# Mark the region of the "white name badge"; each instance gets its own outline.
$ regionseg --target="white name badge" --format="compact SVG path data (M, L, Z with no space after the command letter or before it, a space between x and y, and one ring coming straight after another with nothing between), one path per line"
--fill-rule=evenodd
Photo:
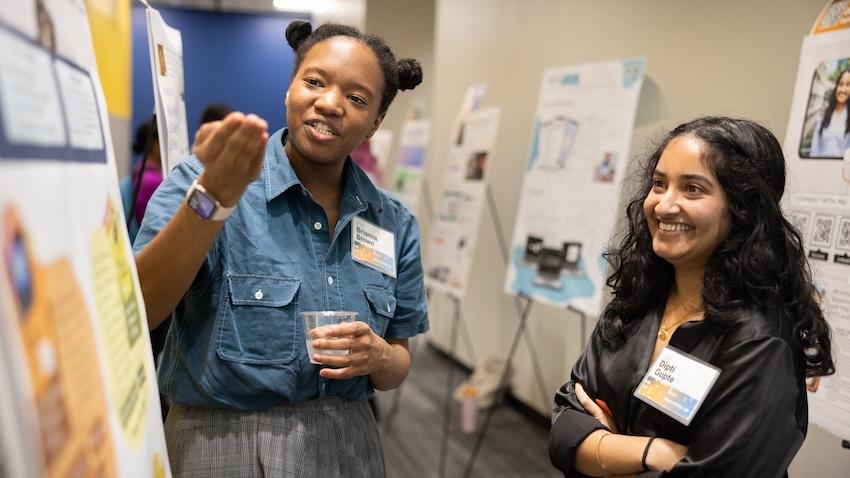
M719 369L668 345L661 352L649 369L635 392L634 396L687 426L695 415L720 373Z
M394 234L355 215L351 225L352 236L351 241L351 253L353 260L395 278L396 274L396 263Z

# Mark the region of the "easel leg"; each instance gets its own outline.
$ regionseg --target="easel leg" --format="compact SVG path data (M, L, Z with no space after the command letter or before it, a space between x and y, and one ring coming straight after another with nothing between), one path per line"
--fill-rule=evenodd
M439 466L439 477L444 477L447 462L448 452L448 443L450 436L450 428L452 409L452 396L454 372L454 364L450 364L447 376L444 404L444 417ZM450 356L454 357L456 350L459 322L460 324L460 306L459 299L453 298L454 309L453 318L452 330L450 342Z
M506 389L507 379L520 338L523 334L527 324L527 320L532 304L532 300L527 300L521 315L519 323L500 378L496 394L504 394ZM499 397L497 397L487 411L481 428L478 434L469 460L466 466L463 476L465 478L471 476L475 461L482 445L494 411L499 402Z

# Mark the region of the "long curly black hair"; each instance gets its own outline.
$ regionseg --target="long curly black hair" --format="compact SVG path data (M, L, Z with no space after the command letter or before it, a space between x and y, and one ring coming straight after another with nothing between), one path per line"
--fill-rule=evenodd
M708 259L702 292L706 319L722 325L743 318L755 311L781 312L793 325L794 342L805 358L805 376L828 375L834 373L829 328L818 302L818 295L813 284L800 233L783 215L780 202L785 186L785 161L780 144L769 130L751 121L724 117L704 117L678 126L669 133L645 162L637 192L627 207L628 230L619 247L605 255L614 270L606 282L613 290L613 299L607 306L600 320L600 330L605 344L616 348L624 342L633 324L648 313L663 306L674 282L674 268L653 252L651 235L643 211L643 203L652 186L653 173L663 151L673 139L690 134L702 141L706 150L705 160L716 176L726 195L730 220L729 234Z
M295 20L288 25L285 32L287 41L296 54L292 75L296 74L307 52L315 45L323 40L337 36L347 36L361 41L371 48L377 57L384 77L384 89L378 113L385 113L395 97L398 90L409 90L414 88L422 82L423 76L421 66L417 60L410 58L396 60L392 51L382 38L375 35L361 32L356 28L350 26L332 23L327 23L320 26L314 31L310 23L302 20Z

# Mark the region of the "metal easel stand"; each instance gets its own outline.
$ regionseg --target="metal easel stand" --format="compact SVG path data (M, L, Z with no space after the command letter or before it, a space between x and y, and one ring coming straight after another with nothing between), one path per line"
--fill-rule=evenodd
M519 321L500 379L497 391L500 395L487 410L472 451L463 474L465 478L471 476L475 462L482 446L494 412L507 390L507 382L520 337L525 338L527 347L532 363L540 395L544 403L552 398L547 390L535 346L529 334L525 334L530 311L533 303L530 297L521 294L513 299L519 316ZM504 261L507 267L510 260L509 251L498 216L492 192L488 184L486 189L490 212ZM526 304L521 304L524 299Z

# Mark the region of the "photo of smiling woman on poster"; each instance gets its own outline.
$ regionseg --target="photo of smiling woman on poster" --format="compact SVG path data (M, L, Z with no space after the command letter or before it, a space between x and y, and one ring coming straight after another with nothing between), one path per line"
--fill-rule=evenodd
M843 158L844 152L850 145L850 115L848 115L847 103L850 98L850 59L844 59L820 62L814 73L800 146L800 156L804 158L839 159Z

